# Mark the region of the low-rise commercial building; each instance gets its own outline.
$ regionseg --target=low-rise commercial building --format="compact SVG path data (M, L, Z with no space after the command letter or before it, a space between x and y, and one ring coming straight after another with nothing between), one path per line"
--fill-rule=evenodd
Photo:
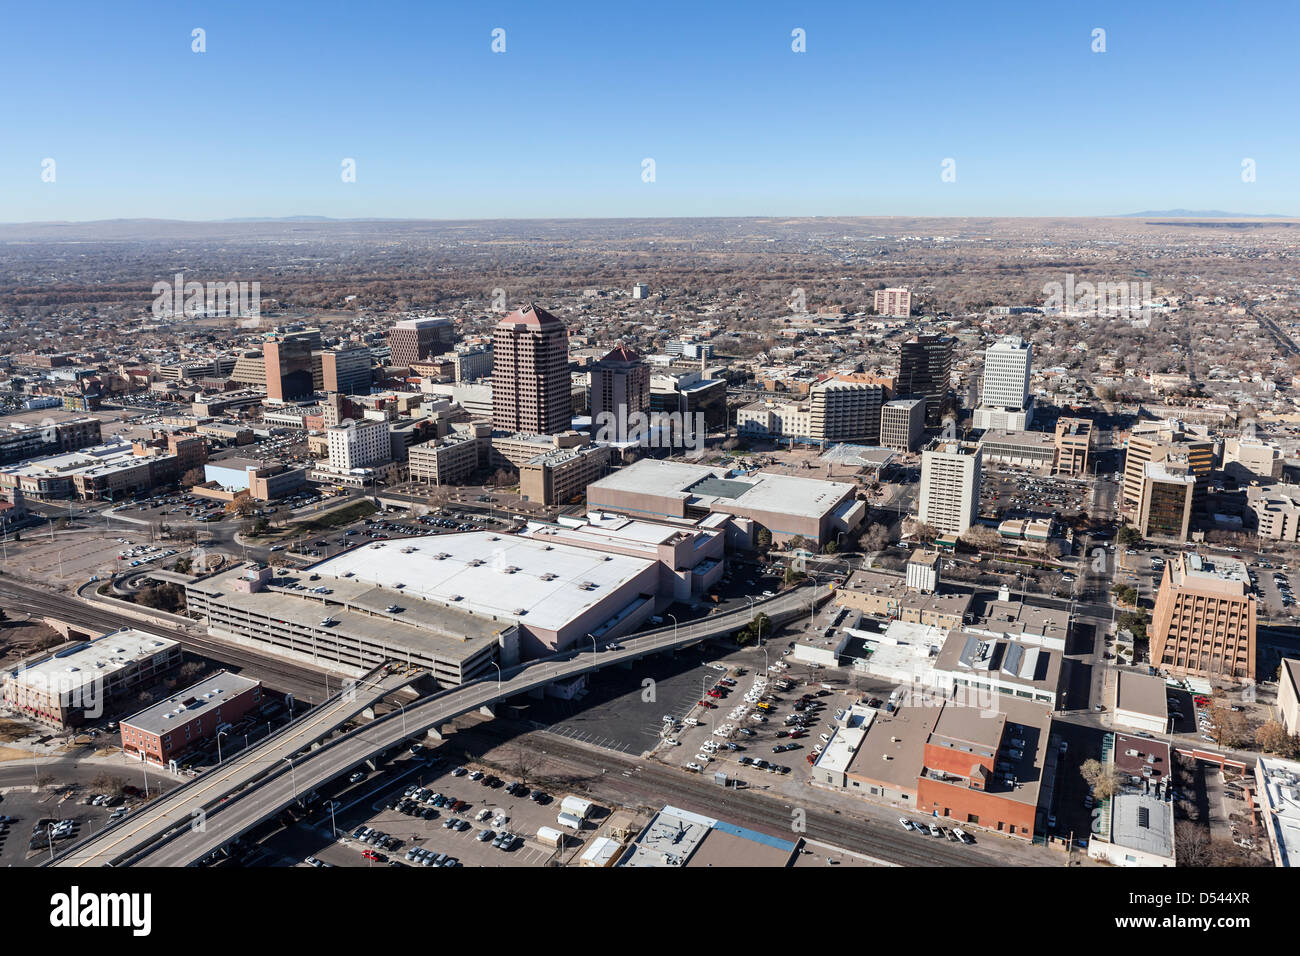
M1292 761L1260 756L1255 762L1255 777L1259 812L1268 838L1275 867L1289 867L1300 864L1300 763Z
M130 695L154 684L181 664L182 652L178 642L142 631L126 628L49 654L31 658L4 672L1 679L3 704L18 716L29 718L58 729L74 728L101 718Z
M605 446L587 446L574 448L557 448L536 457L519 466L520 494L525 501L538 502L549 506L575 503L584 495L588 486L608 473L613 461L613 451Z
M1045 432L1027 431L1015 431L990 426L979 442L983 463L999 464L1044 475L1051 474L1056 462L1057 444L1054 436Z
M120 726L124 754L163 766L210 740L262 703L262 689L260 681L233 674L223 670L204 679L193 685L122 720Z
M837 605L857 610L864 614L880 618L896 618L905 622L922 624L948 630L961 626L969 613L973 597L970 592L929 592L910 587L903 577L895 573L870 570L853 571L843 585L836 589L835 600Z
M1057 420L1054 434L1056 453L1053 474L1065 477L1081 477L1086 475L1091 447L1093 428L1092 420L1063 417Z
M1167 685L1162 678L1132 670L1121 669L1117 673L1112 713L1116 724L1130 730L1162 734L1166 733L1169 725L1167 695Z
M857 527L865 515L865 504L857 499L854 485L771 473L731 477L724 469L686 463L643 459L588 486L588 508L655 520L664 519L700 520L711 514L725 514L754 541L760 527L768 530L775 542L800 537L817 547Z
M1300 485L1281 484L1268 486L1251 486L1246 489L1247 505L1255 517L1259 539L1284 542L1300 542Z
M1051 715L1047 706L1004 696L994 709L910 693L892 713L880 711L837 730L812 769L812 782L924 815L945 817L964 827L975 826L1029 841L1037 828L1051 733Z
M1277 708L1279 720L1290 735L1300 734L1300 659L1290 658L1282 658L1279 670Z
M1169 745L1151 738L1116 733L1107 735L1102 748L1106 765L1118 773L1122 782L1120 790L1112 797L1099 801L1096 831L1088 839L1088 856L1117 866L1140 867L1171 867L1175 865L1174 813Z

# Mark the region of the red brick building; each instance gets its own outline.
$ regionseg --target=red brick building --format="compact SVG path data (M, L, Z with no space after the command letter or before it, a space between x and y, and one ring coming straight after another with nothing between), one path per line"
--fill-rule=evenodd
M154 704L119 722L124 752L161 765L214 738L219 731L228 730L230 725L261 705L262 691L260 682L224 671L220 671L165 700Z

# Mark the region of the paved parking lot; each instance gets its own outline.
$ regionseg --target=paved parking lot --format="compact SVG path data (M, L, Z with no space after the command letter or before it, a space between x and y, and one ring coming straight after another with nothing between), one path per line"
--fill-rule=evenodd
M338 801L332 821L328 809L318 808L301 823L273 835L263 843L263 865L301 866L309 855L336 866L386 866L390 860L406 866L419 866L405 858L412 846L453 857L465 866L543 866L555 854L555 849L538 843L536 833L545 825L556 829L560 794L552 794L545 804L534 802L527 795L509 796L503 784L513 781L507 774L471 763L464 764L466 774L453 775L457 766L443 759L431 768L425 759L404 755L353 784L342 781L331 797ZM412 784L470 804L459 813L446 808L434 809L430 819L404 813L393 807ZM353 833L364 825L383 832L399 842L391 849L377 848L354 838ZM512 850L504 850L476 837L484 829L514 832L520 839ZM566 830L570 837L565 856L581 851L582 841L595 831L588 827L580 837ZM449 819L464 820L469 829L445 827ZM362 855L369 849L383 858L374 861ZM492 813L486 821L476 819L484 809ZM485 783L494 775L501 783L494 787ZM473 780L469 773L483 774L482 780Z
M657 655L635 662L631 668L610 667L591 677L588 693L579 701L565 701L549 698L529 708L529 718L540 728L587 743L630 754L639 754L652 749L659 743L664 714L682 718L688 715L717 677L717 672L704 667L704 660L714 660L711 648L688 648L676 656ZM643 683L648 680L655 682L649 688Z
M50 532L50 527L25 532L21 542L9 540L4 548L8 556L4 567L21 575L68 586L84 582L94 575L103 578L127 569L129 561L118 561L118 552L140 545L150 545L149 531L135 531L116 525L106 533L103 522L99 521L81 529ZM162 545L162 551L175 545Z
M996 513L1005 518L1058 513L1064 515L1088 511L1093 495L1092 484L1086 480L1047 477L1002 470L985 470L981 486L980 511L986 513Z
M100 793L90 788L75 788L65 795L57 794L46 788L34 794L29 787L9 788L0 801L0 817L17 817L14 821L0 824L0 867L38 865L49 859L50 836L47 832L48 824L41 828L36 850L31 850L34 826L40 821L73 821L69 838L52 840L56 853L60 844L103 830L115 808L90 806L83 802L85 798Z
M862 697L870 688L853 689L842 679L823 683L821 676L805 668L792 667L788 672L775 667L768 678L765 690L772 709L765 711L744 699L756 687L755 681L763 676L763 665L752 666L763 655L750 651L720 662L730 667L726 672L711 670L710 688L725 676L737 682L717 702L716 710L696 707L686 717L699 721L697 725L683 724L672 736L679 744L661 746L656 755L662 762L683 767L693 762L711 773L724 769L729 778L743 781L752 786L771 786L776 779L807 780L808 757L824 744L819 735L834 731L834 713ZM785 717L795 714L794 704L802 695L814 693L818 706L802 712L811 719L803 736L790 739ZM758 759L779 767L790 767L788 774L753 767L749 762ZM787 691L778 689L778 680L787 679L793 686ZM788 746L793 749L774 754L773 748ZM736 670L742 659L750 665ZM772 645L768 654L775 652L777 645Z

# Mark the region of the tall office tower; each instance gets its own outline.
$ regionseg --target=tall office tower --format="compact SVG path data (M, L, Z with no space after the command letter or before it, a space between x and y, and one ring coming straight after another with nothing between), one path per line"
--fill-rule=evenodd
M879 442L881 430L881 410L884 399L884 389L881 385L832 380L814 385L810 391L810 437L816 440L830 442Z
M1054 474L1071 477L1081 477L1086 473L1092 437L1093 426L1091 420L1061 417L1057 421L1055 431L1056 456L1053 470Z
M1245 564L1237 559L1183 553L1170 560L1166 566L1154 608L1149 658L1152 665L1179 674L1253 679L1255 674L1256 628L1256 603Z
M391 460L391 446L389 424L386 420L363 419L346 421L326 428L330 468L341 472Z
M1140 505L1147 464L1175 458L1188 463L1196 477L1193 500L1196 510L1204 510L1214 458L1214 443L1208 436L1202 437L1186 432L1181 422L1172 420L1136 427L1127 439L1123 478L1121 508L1129 514L1135 514Z
M496 429L534 434L554 434L570 429L572 407L571 382L568 366L568 341L566 328L557 317L530 304L505 316L495 327L493 338L494 365L492 378L493 394L493 424Z
M880 444L885 447L912 453L919 448L924 430L925 403L923 399L901 399L884 403L881 410Z
M971 526L977 516L981 481L981 453L979 447L971 447L955 441L936 441L922 452L922 461L918 517L921 522L944 534L961 534Z
M319 329L310 329L296 332L278 333L268 338L263 345L265 364L265 385L268 399L275 401L289 401L310 396L314 389L313 362L313 352L319 351L321 346Z
M1144 537L1176 538L1181 541L1187 541L1193 507L1192 502L1195 484L1195 475L1185 459L1171 457L1162 462L1150 462L1146 464L1142 491L1137 510L1137 528Z
M1032 356L1032 346L1019 336L1005 336L985 351L985 360L980 405L1022 410L1027 407Z
M368 394L372 384L372 371L371 354L369 348L362 346L343 346L338 348L324 350L320 353L322 372L322 389L327 392L354 394Z
M408 367L412 364L452 350L456 340L455 328L451 318L424 318L398 321L388 331L391 364L395 367Z
M926 425L931 428L940 425L943 405L949 393L953 359L954 340L950 337L937 335L917 335L901 346L899 375L897 389L900 397L920 397L926 400Z
M911 292L905 288L889 288L875 291L874 298L874 308L877 315L896 317L905 317L911 314Z
M647 416L650 411L650 369L636 352L620 344L590 367L590 408L594 436L599 435L603 441L628 441L628 417L636 412Z

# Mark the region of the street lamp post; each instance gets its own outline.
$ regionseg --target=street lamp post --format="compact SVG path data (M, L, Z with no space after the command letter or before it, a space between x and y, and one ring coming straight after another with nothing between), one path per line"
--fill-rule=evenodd
M218 767L221 767L223 761L221 743L221 738L228 733L225 731L219 731L216 737L216 740L218 752Z
M291 770L291 784L293 793L293 797L296 802L297 798L296 777L296 769L292 760L291 757L282 757L281 759L289 763Z
M666 615L673 621L673 639L675 643L677 637L678 629L678 622L675 615L670 614Z
M498 699L502 692L502 674L501 669L495 660L488 660L498 671Z
M593 642L593 656L597 654L597 639L590 633L586 634Z

